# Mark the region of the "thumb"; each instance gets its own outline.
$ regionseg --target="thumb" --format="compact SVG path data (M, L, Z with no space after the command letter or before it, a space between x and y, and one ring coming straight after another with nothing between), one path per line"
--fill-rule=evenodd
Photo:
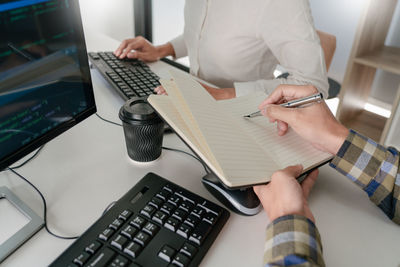
M296 110L291 108L287 108L277 105L269 105L262 111L264 115L271 119L276 120L284 121L290 125L294 120L294 115L296 111Z
M283 172L287 174L289 176L295 178L299 177L303 170L303 166L301 165L292 165L294 166L289 166L284 169L283 168Z

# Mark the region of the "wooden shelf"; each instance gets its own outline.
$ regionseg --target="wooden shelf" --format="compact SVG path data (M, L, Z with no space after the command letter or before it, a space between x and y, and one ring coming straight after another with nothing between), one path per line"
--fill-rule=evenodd
M365 8L361 15L353 44L340 94L340 101L338 109L337 118L348 127L368 136L381 143L384 143L393 123L393 115L400 102L400 91L397 97L393 97L392 108L392 116L388 119L371 113L364 110L364 107L367 102L370 95L373 82L377 70L383 70L400 76L400 47L385 46L385 42L392 20L395 9L400 0L365 0Z
M384 70L396 74L400 74L400 48L388 46L385 46L381 48L362 56L359 56L354 59L354 62L371 67Z
M357 115L351 119L346 121L341 122L347 127L353 129L362 134L378 142L381 140L382 130L385 125L387 120L386 118L370 112L365 110Z

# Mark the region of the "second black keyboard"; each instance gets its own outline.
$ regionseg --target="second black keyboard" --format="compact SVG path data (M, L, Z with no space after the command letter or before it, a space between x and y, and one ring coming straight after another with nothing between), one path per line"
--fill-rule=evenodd
M60 256L50 266L114 266L118 267L127 266L131 267L148 266L198 266L229 217L229 211L153 173L149 173L143 178L77 240Z
M126 59L122 60L117 58L112 52L91 52L89 54L89 58L92 63L126 101L127 100L133 97L145 97L154 93L154 88L160 85L159 78L154 72L152 72L147 64L140 60L132 59Z

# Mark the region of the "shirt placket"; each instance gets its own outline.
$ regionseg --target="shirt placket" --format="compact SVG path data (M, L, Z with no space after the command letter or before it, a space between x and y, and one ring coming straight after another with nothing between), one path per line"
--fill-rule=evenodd
M197 46L195 50L195 54L194 57L196 61L194 63L192 67L191 65L192 74L196 76L198 76L200 67L199 64L200 56L201 40L204 34L204 29L207 17L209 13L210 4L211 0L206 0L206 8L204 9L204 13L201 25L200 30L198 35Z

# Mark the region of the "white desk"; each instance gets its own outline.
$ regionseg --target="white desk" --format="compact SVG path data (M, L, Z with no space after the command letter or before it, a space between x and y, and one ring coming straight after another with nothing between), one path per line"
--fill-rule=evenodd
M104 122L93 115L46 145L38 157L18 171L24 175L40 189L48 203L48 225L57 234L69 236L81 234L98 218L109 203L118 199L149 171L154 172L212 201L216 201L201 184L201 177L205 174L202 166L192 158L180 153L164 151L160 159L150 164L138 165L128 159L122 128ZM400 247L398 243L400 235L400 227L391 222L377 207L369 201L366 194L330 167L326 166L321 168L319 178L310 197L310 204L322 236L326 266L398 266L400 262ZM202 262L202 266L262 266L265 227L269 223L266 214L262 212L256 216L244 217L233 213L222 231ZM3 262L4 266L45 266L49 264L73 242L54 238L43 229L27 242ZM93 70L92 75L98 113L108 119L118 122L118 111L123 102L97 71ZM0 176L0 185L6 185L35 211L42 216L43 210L42 201L33 189L10 172L2 172ZM89 36L87 38L89 51L113 50L119 42L103 36ZM175 134L164 135L164 146L188 150ZM157 72L165 73L166 63L158 62L150 66Z

